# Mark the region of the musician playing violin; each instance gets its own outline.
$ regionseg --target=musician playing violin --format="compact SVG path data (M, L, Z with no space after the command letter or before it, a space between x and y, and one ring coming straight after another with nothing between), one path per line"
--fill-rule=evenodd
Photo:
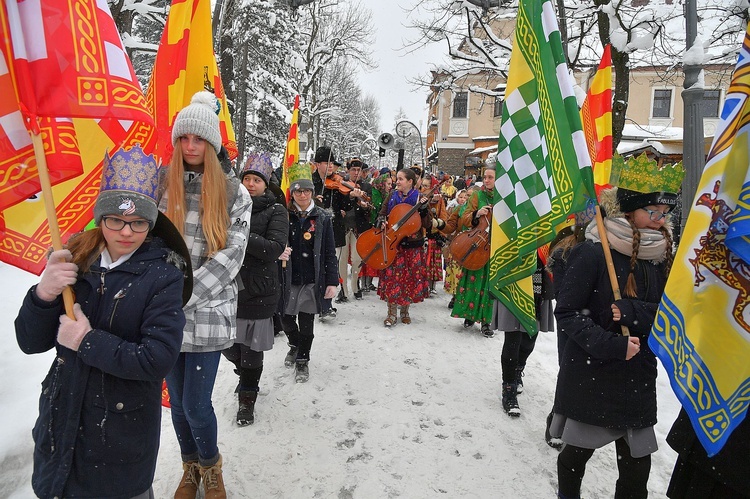
M436 282L443 281L443 270L442 247L446 239L436 227L428 230L427 234L428 242L426 253L427 277L429 281L430 293L436 295ZM428 204L433 217L442 220L447 220L449 215L446 209L445 201L439 190L435 190L431 195ZM425 193L429 191L438 185L438 181L433 175L427 174L421 180L421 185L420 192Z
M326 188L325 179L334 174L338 164L330 147L326 146L317 147L312 165L316 168L312 173L312 181L314 186L313 199L315 205L327 211L333 218L334 235L336 242L336 247L343 246L343 219L341 212L343 205L348 202L345 196L337 190ZM321 320L335 317L337 310L333 308L331 299L323 299L323 309L320 316Z
M401 323L411 324L409 308L412 303L419 303L429 296L429 290L426 269L424 245L425 239L425 229L432 228L434 222L428 206L429 199L419 194L416 174L409 167L398 171L396 178L396 187L381 208L377 224L385 229L387 223L393 224L398 221L387 220L395 207L405 203L414 206L418 203L422 205L418 212L422 222L416 233L404 238L399 244L395 260L390 266L380 271L378 293L381 299L387 303L388 310L384 325L389 328L397 322L397 307L400 307Z
M493 316L493 309L494 301L489 291L489 261L482 268L475 270L464 269L456 291L455 299L452 316L465 319L463 324L464 328L470 328L477 322L481 322L481 331L488 338L494 337L494 333L490 326ZM482 217L488 217L491 222L493 201L495 189L495 167L493 165L486 168L484 172L482 188L474 193L469 200L460 221L461 228L470 229L478 225ZM452 225L448 224L447 230Z
M365 165L359 158L352 158L347 163L348 180L343 183L350 187L354 187L348 194L348 202L342 204L341 211L343 226L343 244L339 245L339 236L336 232L336 226L334 221L334 234L337 239L336 248L339 274L342 280L342 286L338 301L347 301L350 291L356 299L362 299L362 291L358 284L358 277L360 270L361 258L356 249L356 244L359 234L371 228L370 218L371 204L365 201L370 198L372 187L367 183L361 180L362 171ZM351 277L347 278L349 270L348 263L351 259Z

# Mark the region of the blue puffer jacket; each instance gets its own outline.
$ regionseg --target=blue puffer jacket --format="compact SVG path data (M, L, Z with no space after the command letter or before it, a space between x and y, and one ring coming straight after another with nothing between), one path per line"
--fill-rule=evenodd
M162 380L174 365L179 354L185 318L182 309L183 273L165 259L173 255L159 238L144 243L128 261L106 272L95 264L89 272L80 275L74 289L76 300L94 328L84 338L77 353L56 343L60 315L64 313L60 298L49 304L38 299L33 288L27 294L15 323L18 344L26 354L45 352L55 347L57 356L42 385L38 419L33 430L35 446L32 485L38 497L115 498L131 498L148 490L153 480L160 437Z

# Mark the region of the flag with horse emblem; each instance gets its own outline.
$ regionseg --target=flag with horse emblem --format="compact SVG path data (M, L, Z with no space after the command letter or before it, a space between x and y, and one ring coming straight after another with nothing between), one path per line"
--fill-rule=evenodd
M745 38L721 114L721 119L696 193L649 339L649 345L665 366L673 389L690 419L696 434L709 456L715 455L746 416L750 402L750 325L748 321L750 298L750 31Z
M537 248L551 241L555 234L555 228L571 214L586 209L587 199L595 196L590 158L573 89L573 81L567 66L552 1L520 0L517 21L499 134L491 240L490 291L513 313L530 335L537 332L531 277L537 266Z

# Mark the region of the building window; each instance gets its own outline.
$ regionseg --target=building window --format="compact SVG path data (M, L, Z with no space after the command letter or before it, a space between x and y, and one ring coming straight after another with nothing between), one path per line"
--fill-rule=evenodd
M459 92L455 94L453 105L453 111L452 118L468 118L468 92Z
M494 108L493 113L493 117L499 117L502 115L502 111L503 101L501 97L495 97Z
M670 118L671 116L672 89L654 89L653 97L652 114L652 118Z
M719 118L719 110L721 90L704 90L703 100L701 104L702 116L705 118Z

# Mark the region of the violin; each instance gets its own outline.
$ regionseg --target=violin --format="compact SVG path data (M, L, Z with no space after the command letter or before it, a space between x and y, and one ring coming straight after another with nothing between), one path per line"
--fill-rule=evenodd
M421 227L421 218L417 211L425 204L419 201L415 205L399 204L394 207L389 214L385 228L379 227L374 227L362 233L357 239L356 248L364 263L377 270L385 269L395 261L399 244L403 239L416 233ZM426 193L422 193L419 197L427 197L428 201L433 192L440 187L445 179Z
M346 181L343 176L337 173L334 173L325 178L325 188L332 190L337 190L344 195L348 195L352 190L360 188L356 184ZM371 209L375 207L371 203L371 198L363 191L361 200L364 207Z
M479 218L479 223L475 228L462 232L456 236L450 245L450 250L452 257L460 266L469 270L479 270L488 262L490 254L490 219L487 214Z

